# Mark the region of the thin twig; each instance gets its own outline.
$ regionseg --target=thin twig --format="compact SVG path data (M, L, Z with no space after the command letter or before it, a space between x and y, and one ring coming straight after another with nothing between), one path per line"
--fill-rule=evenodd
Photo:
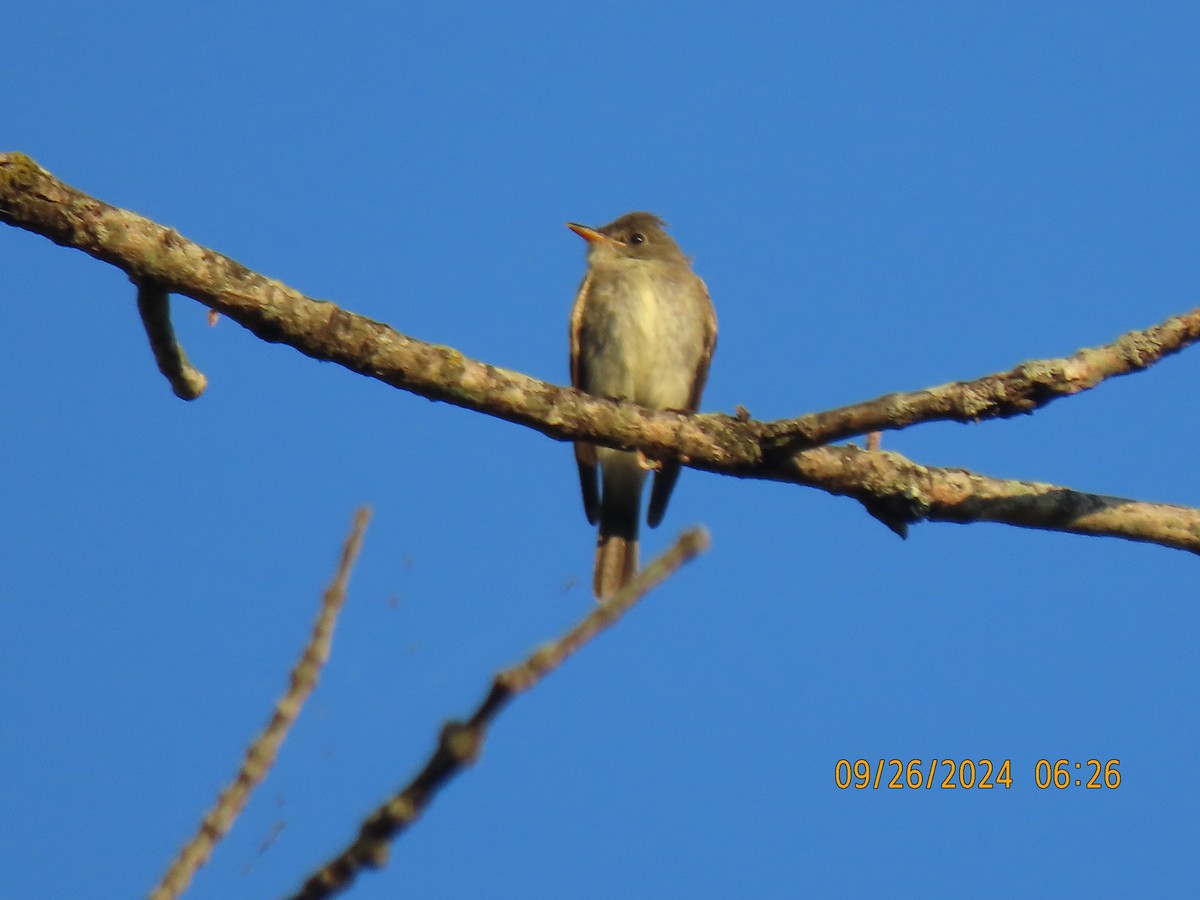
M1109 379L1139 372L1200 340L1200 307L1145 329L1130 331L1107 345L1082 349L1068 357L1027 361L1007 371L915 391L895 393L833 410L766 423L770 441L787 453L882 430L897 430L932 421L951 421L969 423L1028 414L1057 399L1087 391Z
M152 900L167 900L178 897L186 888L197 870L207 861L215 844L222 839L245 804L250 793L262 780L274 763L278 750L308 697L315 688L320 669L328 659L337 617L345 601L349 577L361 549L364 533L370 518L370 508L362 507L356 512L350 533L345 542L333 581L323 594L319 613L309 640L299 661L292 671L288 690L277 704L270 722L247 750L241 767L233 781L220 795L216 804L205 817L195 835L181 850L172 862L160 883L149 895Z
M391 842L419 817L438 790L478 758L489 726L504 706L516 695L530 689L592 638L618 621L637 601L684 564L709 548L709 535L704 529L692 529L681 535L673 547L659 557L613 597L598 606L566 635L539 648L523 662L497 674L487 695L467 721L451 721L443 727L434 753L417 776L365 820L355 841L309 878L293 900L316 900L330 897L348 888L364 868L379 868L386 864Z
M170 306L169 291L151 281L137 284L137 306L159 370L169 382L175 395L181 399L190 401L198 398L206 388L207 378L191 364L176 337L170 318Z

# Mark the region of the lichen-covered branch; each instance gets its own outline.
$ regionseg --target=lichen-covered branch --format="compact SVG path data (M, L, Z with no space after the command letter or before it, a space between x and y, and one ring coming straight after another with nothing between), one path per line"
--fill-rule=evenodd
M328 658L337 617L344 604L350 574L361 549L364 533L370 518L370 509L363 507L356 512L351 531L345 542L334 579L323 595L317 620L300 660L292 671L289 688L277 704L269 724L247 750L242 765L233 781L221 794L216 804L205 817L196 834L180 851L155 889L149 895L152 900L170 900L179 896L186 888L197 870L207 861L215 844L223 838L244 806L251 792L264 778L274 763L278 750L305 702L316 686L318 674Z
M1152 328L1128 333L1111 344L1058 359L1025 363L1010 371L776 422L758 422L745 415L690 415L650 411L592 397L465 357L454 349L418 341L383 324L305 296L138 215L109 205L62 183L21 154L0 154L0 221L29 230L122 268L136 283L153 282L190 297L236 321L265 340L287 344L314 358L329 361L404 390L521 424L561 441L584 440L608 446L640 449L651 458L679 458L692 467L727 475L790 481L857 498L893 528L924 518L958 522L984 519L1016 525L1121 537L1200 552L1200 541L1192 533L1190 510L1043 487L1080 501L1051 509L1043 493L1028 492L1024 483L985 479L965 483L978 490L986 484L1007 486L1003 502L957 503L947 507L896 505L906 489L933 498L927 473L939 471L907 463L893 485L867 479L850 488L846 478L862 469L822 465L831 455L810 450L832 440L934 420L970 421L1027 413L1053 400L1095 386L1107 378L1138 371L1195 342L1200 334L1200 309L1170 319ZM1104 528L1088 527L1100 506L1122 513L1104 515ZM1167 516L1175 526L1151 527L1158 516Z
M782 448L802 449L881 430L895 430L926 422L944 420L969 423L1030 413L1054 400L1090 389L1110 378L1139 372L1200 340L1200 307L1143 330L1130 331L1108 345L1083 349L1066 358L1029 361L1004 372L915 391L892 394L837 409L766 424L771 441Z
M852 446L820 447L794 455L781 464L780 480L818 486L831 493L858 498L872 513L902 534L908 524L924 521L959 523L988 522L1085 535L1115 537L1200 553L1200 509L1153 503L1076 491L1052 484L992 478L963 469L922 466L893 451L868 452Z
M702 529L691 529L680 536L675 545L650 564L612 598L597 606L588 616L561 638L537 649L523 662L497 674L484 700L466 721L453 721L444 725L432 756L414 779L367 818L354 842L314 873L294 896L295 900L313 900L330 897L348 888L364 868L380 868L386 863L391 842L420 816L438 790L478 758L490 725L505 705L517 695L532 688L590 640L615 623L644 596L684 564L709 548L709 535Z

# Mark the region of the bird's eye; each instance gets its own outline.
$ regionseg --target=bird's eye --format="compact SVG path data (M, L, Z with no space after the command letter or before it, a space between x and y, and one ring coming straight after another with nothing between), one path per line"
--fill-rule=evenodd
M638 245L645 243L646 238L644 234L635 232L629 239L629 244Z

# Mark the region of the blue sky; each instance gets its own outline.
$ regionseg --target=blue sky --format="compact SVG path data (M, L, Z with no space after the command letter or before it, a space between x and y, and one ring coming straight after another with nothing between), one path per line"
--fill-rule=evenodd
M444 4L422 11L389 4L27 6L5 33L0 149L25 151L70 184L165 224L291 286L490 363L566 382L566 320L585 252L564 221L603 223L635 207L662 214L710 287L721 325L704 410L788 416L1067 354L1197 305L1200 279L1200 10L1193 4L790 4ZM0 410L4 423L0 558L0 856L13 897L139 896L151 886L229 776L287 680L356 505L376 510L327 670L274 770L188 896L279 897L351 836L360 818L422 765L443 720L472 710L492 675L588 612L593 533L583 518L570 449L527 430L405 394L262 341L178 298L175 324L211 388L193 405L176 400L155 370L121 272L7 227L0 232ZM649 554L697 521L711 529L714 549L500 718L478 766L450 786L352 897L1113 896L1194 896L1198 890L1200 606L1193 557L1161 548L986 525L920 525L902 542L851 502L806 490L686 471ZM885 445L918 461L1156 501L1200 505L1193 418L1200 357L1193 351L1017 421L931 426L885 436ZM1011 790L839 791L837 759L1011 759ZM1041 759L1121 759L1118 790L1037 790L1033 770Z

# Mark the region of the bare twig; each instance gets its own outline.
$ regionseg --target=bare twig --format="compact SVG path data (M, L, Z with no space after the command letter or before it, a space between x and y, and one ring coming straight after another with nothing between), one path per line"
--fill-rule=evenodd
M612 598L596 607L585 619L558 640L542 646L521 663L497 674L488 693L467 721L451 721L443 727L433 755L409 785L389 799L364 822L356 839L343 851L314 873L295 896L295 900L315 900L330 897L348 888L363 869L385 866L391 842L419 817L432 798L449 780L477 760L492 721L512 698L536 685L583 645L619 620L637 601L684 564L708 548L710 538L704 529L691 529L680 536L675 545L648 566Z
M1082 391L1115 376L1139 371L1200 340L1200 308L1141 331L1132 331L1112 343L1064 358L1029 362L1010 371L775 422L756 422L743 410L736 416L657 412L600 399L472 360L451 348L421 342L377 322L305 296L142 217L101 202L59 181L22 154L0 154L0 221L44 235L121 268L137 282L155 281L235 320L264 340L289 344L301 352L411 392L530 427L559 441L579 440L643 452L653 459L679 458L693 468L742 477L788 481L857 497L890 525L920 520L909 503L890 509L906 490L918 491L914 471L939 472L909 463L895 483L867 482L850 491L843 474L823 465L829 454L806 457L812 447L865 433L936 420L972 421L1028 413L1054 399ZM1079 530L1078 517L1066 516L1026 492L1025 482L1006 482L975 476L1005 489L1006 503L981 506L960 505L943 520L957 522L964 509L988 513L991 521L1056 530ZM1105 530L1090 533L1163 543L1155 535L1168 531L1175 537L1164 545L1200 552L1196 531L1151 522L1160 512L1176 523L1180 508L1118 500L1123 515L1107 517ZM1113 498L1042 486L1078 498L1081 505L1099 509ZM1200 513L1183 509L1187 522Z
M137 306L159 370L167 379L177 397L188 401L196 399L203 393L207 384L205 376L191 365L182 347L178 342L170 318L169 292L161 286L150 282L137 284Z
M1028 361L1008 371L911 392L895 393L837 409L769 423L770 440L785 450L799 450L880 430L896 430L931 421L954 421L966 423L1030 413L1054 400L1088 390L1111 378L1139 372L1200 340L1200 307L1143 330L1132 330L1108 345L1080 350L1066 358Z
M195 873L207 860L215 844L222 839L245 804L250 792L260 783L274 763L278 750L308 697L315 687L320 669L328 658L337 617L345 601L349 576L361 549L364 533L370 518L370 510L364 506L356 512L350 534L345 542L334 579L322 597L319 615L301 658L291 673L290 686L277 705L269 723L248 749L241 767L234 780L221 794L215 806L205 817L197 833L181 850L171 864L159 885L148 895L154 900L168 900L179 896L187 887Z

